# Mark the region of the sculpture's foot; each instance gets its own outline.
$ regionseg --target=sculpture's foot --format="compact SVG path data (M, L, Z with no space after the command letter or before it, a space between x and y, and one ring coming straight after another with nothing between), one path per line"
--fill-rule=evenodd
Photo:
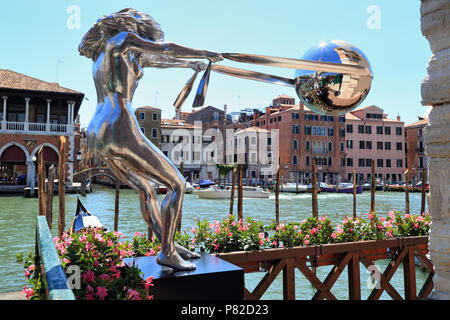
M175 244L175 248L179 255L184 259L189 259L200 258L200 255L198 254L199 253L193 252L182 246L176 243Z
M169 256L165 255L161 252L160 252L157 258L157 263L161 265L170 267L176 270L192 270L196 269L196 265L192 263L184 260L175 252L174 254Z

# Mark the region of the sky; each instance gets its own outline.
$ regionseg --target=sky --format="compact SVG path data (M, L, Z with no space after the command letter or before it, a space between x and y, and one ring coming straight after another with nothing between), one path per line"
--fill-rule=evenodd
M101 16L129 7L145 12L158 21L165 34L165 41L193 48L222 52L231 52L295 58L300 58L307 50L321 41L336 39L348 41L361 49L368 58L374 73L374 77L370 93L360 106L376 105L384 110L391 119L399 115L405 123L417 122L417 117L425 114L429 107L421 105L420 89L431 55L430 46L420 31L420 0L414 0L275 0L230 0L226 1L206 0L137 0L133 1L117 0L19 0L0 2L0 32L2 43L0 54L0 68L8 69L50 82L57 82L62 86L85 93L85 97L80 110L81 127L87 127L96 107L96 96L92 75L92 61L79 55L77 48L83 36ZM285 87L226 76L212 72L204 106L211 105L221 109L226 103L229 113L245 108L265 108L279 95L286 94L299 100L293 88ZM186 82L193 74L192 69L145 69L133 101L133 107L154 106L162 109L162 118L174 118L173 103ZM293 78L295 70L244 64L223 60L219 64L247 69ZM182 111L191 111L199 76L191 94L185 102Z

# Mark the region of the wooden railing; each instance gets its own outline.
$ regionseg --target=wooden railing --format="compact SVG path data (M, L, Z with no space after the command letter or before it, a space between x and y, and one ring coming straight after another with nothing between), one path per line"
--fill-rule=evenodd
M348 272L348 291L350 300L361 300L360 263L371 272L373 269L374 261L387 258L391 259L386 269L378 275L380 280L370 294L367 300L377 300L385 290L394 300L403 300L403 298L390 282L399 266L403 263L404 299L409 300L426 298L431 292L433 288L432 278L434 274L434 267L431 262L426 256L428 240L428 236L409 237L384 240L341 243L300 247L268 249L255 251L234 252L217 254L218 257L243 268L245 273L267 270L265 275L252 292L244 287L244 297L249 300L260 299L281 271L283 275L283 300L295 300L295 269L299 270L317 290L311 300L319 300L323 299L334 300L338 298L330 291L347 265ZM430 273L418 294L416 288L415 259L416 255ZM314 274L313 269L324 265L334 265L323 282Z
M65 272L60 262L48 225L48 223L45 216L37 216L36 243L36 254L37 258L36 265L41 265L42 274L42 278L45 283L46 289L46 295L49 300L75 300L75 297L72 291L68 286Z

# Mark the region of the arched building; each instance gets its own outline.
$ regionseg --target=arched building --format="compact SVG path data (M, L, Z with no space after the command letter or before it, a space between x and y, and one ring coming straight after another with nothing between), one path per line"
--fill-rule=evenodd
M77 161L76 156L79 145L79 125L75 120L84 97L83 93L62 87L56 83L47 82L18 73L10 70L0 69L0 184L19 184L30 186L36 175L36 169L37 163L34 157L42 146L44 147L44 161L47 168L52 164L57 164L59 159L58 142L61 135L66 137L67 142L64 154L66 161L66 181L70 184L73 179L73 171Z

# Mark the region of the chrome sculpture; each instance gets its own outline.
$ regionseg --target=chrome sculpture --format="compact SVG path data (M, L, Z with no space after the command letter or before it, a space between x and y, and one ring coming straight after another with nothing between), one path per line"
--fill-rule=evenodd
M143 68L149 67L160 68L191 68L197 72L206 69L206 64L200 61L192 61L179 59L186 58L208 59L211 63L224 59L219 53L203 50L197 50L170 43L163 42L164 34L157 22L147 14L128 8L100 18L86 34L79 45L80 54L93 60L93 76L97 93L97 107L88 127L88 147L102 159L121 180L139 193L142 216L161 242L161 251L157 259L158 263L179 270L195 269L195 265L183 259L196 258L200 256L174 242L177 222L182 208L185 180L170 160L144 136L139 126L132 107L133 95L143 74ZM168 191L159 208L154 183L164 184L168 187Z

